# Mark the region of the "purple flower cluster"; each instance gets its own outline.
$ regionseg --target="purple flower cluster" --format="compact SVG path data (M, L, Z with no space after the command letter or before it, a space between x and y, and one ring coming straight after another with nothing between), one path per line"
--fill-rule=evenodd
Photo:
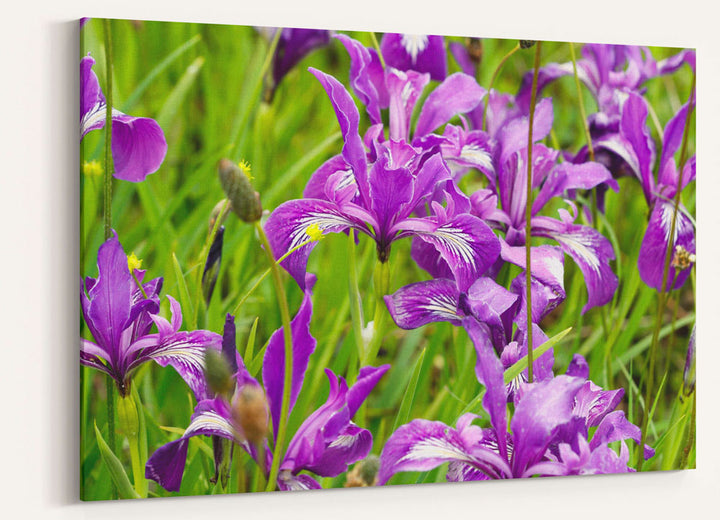
M641 185L650 215L638 258L639 275L650 288L674 290L684 283L695 259L694 221L674 197L695 179L695 157L677 162L693 101L683 106L665 126L659 161L647 123L649 108L642 91L644 81L694 63L694 54L687 51L657 63L645 48L588 44L578 65L578 75L597 99L598 112L589 117L591 143L574 155L546 145L553 126L553 100L543 97L531 108L529 75L515 96L487 90L476 82L472 62L460 47L451 49L464 72L449 74L443 37L385 34L377 51L341 33L334 36L350 55L349 88L332 75L310 68L329 98L342 133L342 149L313 172L301 198L281 203L263 225L273 254L303 291L303 301L291 322L292 366L287 378L284 329L277 329L267 341L260 382L237 351L234 316L227 314L223 335L205 330L181 331L181 305L169 295L171 319L160 316L162 277L147 281L144 270L131 266L116 234L106 240L97 253L98 276L82 280L80 294L84 321L94 341L81 339L80 363L108 374L123 397L128 396L134 369L149 360L175 368L198 400L188 426L180 437L158 448L147 461L144 475L171 492L180 490L191 437L212 436L218 468L224 443L240 445L266 478L276 473L280 490L320 489L317 477L336 477L372 453L373 435L353 418L391 365L361 367L351 385L327 368L329 397L305 418L284 447L281 433L300 395L316 342L310 331L315 275L308 272L308 259L317 242L317 232L365 235L375 243L378 266L391 262L393 243L408 238L412 261L430 276L378 296L397 327L410 330L435 322L449 322L467 333L476 351L476 377L485 390L482 405L488 417L466 412L452 425L418 418L397 428L380 448L379 486L401 471L428 471L448 462L447 481L461 481L633 471L626 441L642 444L640 431L619 408L625 390L604 390L590 380L587 361L577 353L564 374L555 375L552 348L534 359L531 378L527 368L508 381L505 371L548 340L540 324L565 299L564 266L566 254L578 266L588 291L582 312L611 303L618 287L612 242L587 222L588 207L579 196L596 189L600 211L608 189L620 191L619 177L632 175ZM138 182L160 167L167 149L163 131L153 119L131 117L112 108L112 149L116 178ZM272 89L311 49L332 43L328 31L282 30L272 68ZM108 107L92 67L95 61L88 55L81 60L81 137L105 125ZM573 64L550 64L537 71L539 92L554 79L573 73ZM216 353L230 371L222 390L212 383L208 358ZM674 253L666 281L662 280L667 249ZM534 196L530 204L527 189L529 169ZM648 446L642 446L646 460L655 452ZM362 103L363 116L350 91Z

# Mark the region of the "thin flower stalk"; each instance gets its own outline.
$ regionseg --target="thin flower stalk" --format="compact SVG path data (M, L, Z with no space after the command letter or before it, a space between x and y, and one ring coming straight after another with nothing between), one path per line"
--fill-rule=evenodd
M281 460L282 460L290 405L290 395L292 383L293 358L292 337L292 332L290 324L290 314L285 290L278 265L275 261L270 244L262 226L259 221L255 223L255 227L271 267L278 303L280 309L284 343L285 356L283 394L279 421L273 455L273 460L267 482L266 491L275 490L277 477Z
M645 398L646 408L641 429L641 442L644 443L647 437L647 433L650 417L649 403L651 402L654 383L654 376L659 338L663 315L668 299L667 281L671 260L671 256L674 240L668 240L664 258L663 275L660 292L658 296L658 305L654 330L650 350L649 370L646 388ZM678 184L679 189L676 190L669 237L675 236L679 208L682 189L685 163L687 159L687 150L690 122L693 110L696 76L693 73L690 96L685 122L678 173L679 177ZM642 469L643 459L638 457L638 472Z
M112 234L112 220L111 216L112 202L112 176L113 162L111 142L112 132L112 110L106 110L105 127L105 151L103 219L104 223L104 239L108 240ZM104 23L106 62L107 107L113 107L112 73L112 41L110 20L106 19ZM114 386L112 378L108 377L106 381L108 428L108 441L110 449L114 452L116 448L115 433Z
M534 67L533 82L531 97L529 119L528 144L527 155L527 184L526 207L526 239L525 243L526 261L526 297L527 323L530 324L532 315L532 280L531 257L531 242L532 198L532 168L533 128L535 108L537 93L537 81L540 62L541 42L537 42L536 46ZM533 327L528 325L527 331L528 369L528 382L533 383Z
M495 81L499 75L502 68L506 61L520 49L520 43L517 43L514 48L510 51L501 59L492 76L487 90L489 92L491 91ZM482 122L482 130L485 132L486 128L487 111L489 104L489 99L485 104L483 111Z

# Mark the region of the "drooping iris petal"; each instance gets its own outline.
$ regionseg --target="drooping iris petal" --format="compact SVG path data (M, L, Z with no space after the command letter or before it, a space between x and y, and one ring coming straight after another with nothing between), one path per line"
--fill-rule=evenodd
M483 88L478 85L474 78L462 73L455 73L445 79L427 98L419 115L415 130L415 138L429 134L458 114L469 112L479 104L486 92Z
M503 473L509 473L507 463L498 455L490 450L477 446L483 435L482 429L473 425L467 425L462 431L452 428L439 421L430 421L422 419L416 419L398 428L387 441L382 451L380 469L378 475L378 485L383 485L396 473L403 471L428 471L446 462L455 462L464 463L496 478Z
M154 119L130 116L112 108L112 128L111 143L115 178L132 182L141 182L148 175L158 170L164 159L167 151L167 144L163 131ZM90 131L100 129L105 126L107 106L96 75L91 69L95 62L92 57L86 56L81 60L80 73L81 96L80 105L80 121L81 139Z
M583 313L592 307L604 305L611 301L618 285L618 279L610 267L610 261L615 260L615 253L609 240L596 230L589 227L571 223L569 218L560 221L546 217L536 217L533 221L533 233L538 236L545 236L555 239L565 253L570 255L583 273L588 292L588 300L583 309Z
M303 384L304 376L310 357L316 346L316 341L310 332L310 322L312 315L312 307L311 292L315 277L309 274L304 297L298 312L291 322L293 358L290 398L288 413L291 413ZM283 327L275 331L271 337L263 359L263 381L270 407L275 436L277 436L277 428L280 422L280 416L283 396L285 367L285 349Z
M500 245L497 238L492 231L482 220L469 214L460 214L439 226L428 219L415 219L407 220L397 226L401 229L412 232L422 240L433 245L448 265L452 272L457 283L458 289L462 292L466 291L474 281L492 265L500 254Z
M145 470L145 477L155 481L168 491L179 491L186 460L189 442L190 438L199 435L216 436L235 441L235 435L228 406L221 398L201 401L196 407L188 427L181 438L164 445L155 451L147 462Z
M662 289L662 281L668 244L671 240L672 224L675 207L673 202L658 199L653 208L645 235L641 244L638 262L638 266L641 278L647 285L659 291ZM681 287L689 275L691 270L692 264L691 260L695 253L695 238L694 227L691 221L684 212L684 208L680 207L677 212L675 229L670 252L671 260L666 285L668 291ZM682 255L687 255L687 260L683 262ZM671 261L677 256L677 262Z
M413 283L402 287L391 295L384 296L384 300L393 319L399 328L408 330L417 328L432 322L447 321L459 326L463 317L458 309L459 299L459 292L454 281L447 279L435 279L427 281Z
M404 71L412 70L423 73L429 73L432 80L442 81L447 73L447 60L445 52L443 37L434 35L415 35L407 34L385 33L381 41L380 49L387 66Z
M317 225L323 233L336 233L344 231L351 227L364 228L362 224L351 218L333 203L322 200L310 199L299 199L288 201L282 204L272 212L265 225L265 231L267 235L276 260L312 237L306 233L309 226ZM317 242L312 241L291 253L281 264L294 278L301 288L305 288L305 277L308 257Z
M113 110L111 143L114 167L114 174L116 178L132 182L139 182L144 180L146 176L158 170L164 160L167 150L167 144L163 131L155 120L148 118L130 116Z

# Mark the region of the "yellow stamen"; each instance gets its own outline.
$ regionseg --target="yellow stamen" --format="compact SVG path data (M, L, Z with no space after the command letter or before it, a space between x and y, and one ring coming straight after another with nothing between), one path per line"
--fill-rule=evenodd
M250 163L244 160L241 160L238 164L238 165L241 170L249 180L253 180L254 178L251 172L251 167Z
M315 223L308 226L305 230L305 232L312 241L319 241L323 239L324 235L322 230L317 223Z
M83 163L83 173L88 176L93 176L97 177L103 175L103 169L101 164L97 161L93 160L94 161L87 161Z
M133 273L135 269L140 269L142 266L142 260L137 258L137 257L134 252L127 256L128 262L128 267L130 272Z

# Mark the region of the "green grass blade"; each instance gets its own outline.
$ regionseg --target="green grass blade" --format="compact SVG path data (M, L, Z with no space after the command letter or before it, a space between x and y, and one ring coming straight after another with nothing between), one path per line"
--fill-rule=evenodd
M124 499L141 498L134 489L124 469L122 464L106 443L96 424L94 424L97 443L103 460L111 475L112 479L115 484L119 497Z
M418 381L422 367L426 351L423 349L416 362L409 382L394 423L393 430L395 430L402 425L407 423L415 396Z
M172 258L175 276L177 281L177 285L179 292L179 296L181 305L184 310L184 315L189 323L187 325L189 330L196 330L195 314L183 271L174 252Z
M178 113L180 108L183 104L186 97L194 83L204 63L205 58L201 56L193 61L167 98L156 119L161 128L167 130L171 122Z
M183 54L202 40L199 34L193 37L178 47L156 66L152 69L131 94L121 108L123 112L129 112L145 91L157 77L158 77Z
M551 348L552 348L565 338L573 328L571 327L560 332L533 350L534 359L537 359ZM506 385L522 373L521 372L527 368L528 363L527 354L510 367L504 372L504 381Z

